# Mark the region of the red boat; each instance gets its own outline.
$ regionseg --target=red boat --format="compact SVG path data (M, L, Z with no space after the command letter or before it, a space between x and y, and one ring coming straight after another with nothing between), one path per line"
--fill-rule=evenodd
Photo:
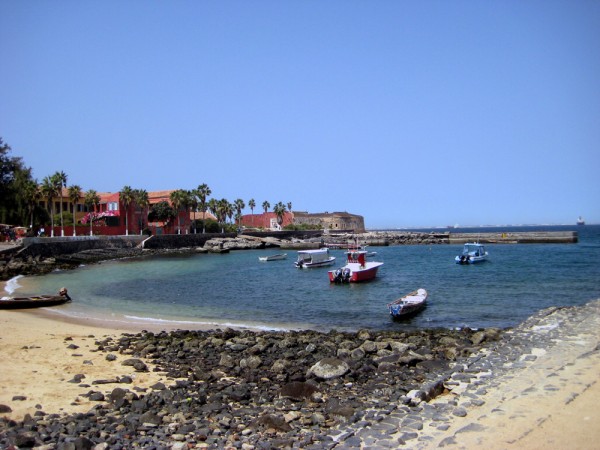
M339 269L329 271L328 274L330 281L337 284L355 282L367 281L375 278L379 267L383 265L383 262L373 262L367 261L367 251L365 250L347 251L347 261L346 265Z

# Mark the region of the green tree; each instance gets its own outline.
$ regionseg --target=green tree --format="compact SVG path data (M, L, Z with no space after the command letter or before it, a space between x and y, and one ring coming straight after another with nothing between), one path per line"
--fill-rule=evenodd
M69 199L73 206L73 236L76 236L76 218L75 214L79 200L82 194L80 186L76 185L71 185L68 189L68 193Z
M229 218L230 223L232 223L232 219L234 212L234 205L228 201L224 199L223 200L224 216L228 218Z
M9 156L11 151L11 147L3 142L2 138L0 138L0 223L17 224L25 224L29 218L31 209L24 191L29 183L33 181L30 168L25 167L22 158Z
M46 201L49 206L50 206L49 211L51 222L51 229L50 236L54 237L54 199L58 194L57 187L55 181L51 176L46 176L42 181L41 190L41 194Z
M205 184L200 184L196 190L196 194L199 200L199 207L203 214L203 235L205 232L205 225L206 221L205 214L207 210L208 206L207 199L212 193L211 189Z
M251 198L248 203L249 208L251 209L252 217L252 226L254 226L253 218L254 212L253 214L254 209L256 206L255 200L252 198Z
M61 236L64 236L64 232L63 209L63 187L66 187L67 181L67 175L62 171L57 171L51 177L57 189L57 191L60 197L60 212L61 232Z
M238 228L241 227L241 213L244 208L245 208L245 204L243 200L239 198L235 200L234 205L235 210L236 214L236 218L238 222Z
M123 205L125 210L126 234L128 236L128 218L129 208L130 204L134 201L134 190L129 186L124 186L119 193L120 201Z
M135 189L134 192L134 200L136 204L140 210L140 219L141 223L139 225L140 230L140 234L142 234L144 226L144 215L147 219L147 212L145 215L144 213L147 209L149 205L149 197L147 191L143 189Z
M262 207L264 211L265 216L266 215L270 207L271 206L269 202L265 200L262 204Z
M174 210L175 210L178 222L178 234L181 234L181 221L180 210L185 207L187 200L187 191L180 189L173 191L170 195L170 200Z
M189 205L193 212L193 214L194 234L197 234L196 223L196 215L198 207L199 201L198 202L197 190L191 190L189 191L188 192L188 201Z
M30 214L30 230L33 230L34 220L34 212L37 205L41 197L40 191L36 181L32 180L28 180L23 187L22 195L27 205L29 216Z
M277 217L277 223L281 226L283 222L283 218L286 211L286 206L281 202L279 202L274 206L273 211Z
M148 215L148 220L152 221L156 221L167 222L175 217L175 211L167 201L162 201L157 203L152 206Z
M217 220L221 225L221 233L224 233L224 229L227 212L227 205L230 203L225 199L217 200L213 198L209 202L209 207L217 219Z
M93 234L93 230L92 228L93 224L94 214L98 205L100 201L100 197L95 190L88 190L85 195L84 199L84 203L88 209L88 214L90 226L90 236L94 235ZM92 211L93 208L93 213Z

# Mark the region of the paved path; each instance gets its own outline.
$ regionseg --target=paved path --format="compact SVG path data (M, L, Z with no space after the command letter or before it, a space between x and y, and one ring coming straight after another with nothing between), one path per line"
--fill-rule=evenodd
M454 417L448 422L438 423L431 421L425 424L416 442L407 441L404 448L501 449L600 449L600 408L596 405L600 397L600 301L595 301L583 307L557 309L540 318L535 316L510 333L508 340L503 347L486 352L485 359L492 361L504 353L521 352L519 358L478 374L477 380L457 387L449 400L443 397L436 399L432 406L455 401L457 409L462 408L461 417Z

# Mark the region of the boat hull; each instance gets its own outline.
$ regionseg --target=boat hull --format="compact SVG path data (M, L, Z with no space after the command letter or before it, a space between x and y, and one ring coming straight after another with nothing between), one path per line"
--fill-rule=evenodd
M259 261L272 261L283 260L287 258L287 254L280 254L278 255L273 255L261 257L259 257Z
M8 300L0 300L0 309L25 309L42 307L57 306L69 302L70 299L60 296L41 295L43 296L15 298Z
M487 260L487 254L486 256L482 256L476 257L475 256L465 257L457 256L455 259L456 264L474 264L484 262Z
M356 267L356 265L348 264L340 269L336 270L332 270L328 272L330 282L336 283L361 282L373 280L377 276L378 268L384 263L373 262L371 263L367 263L366 267ZM340 277L340 270L343 274L344 270L349 270L349 275Z
M390 315L393 319L405 319L413 316L425 309L428 294L425 289L418 289L418 290L410 293L388 304L388 308Z
M333 265L335 261L335 257L330 257L328 260L316 262L295 262L296 267L306 269L311 268L315 268L320 267L329 266Z

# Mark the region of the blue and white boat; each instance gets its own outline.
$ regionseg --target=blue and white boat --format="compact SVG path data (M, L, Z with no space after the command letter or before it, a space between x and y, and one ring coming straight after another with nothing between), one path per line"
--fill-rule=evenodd
M327 266L334 264L336 258L330 255L328 248L321 248L317 249L298 251L298 260L294 263L297 268L311 268Z
M481 262L486 261L488 257L488 253L483 245L478 243L465 243L463 249L462 253L455 258L455 262L458 264L472 264Z

